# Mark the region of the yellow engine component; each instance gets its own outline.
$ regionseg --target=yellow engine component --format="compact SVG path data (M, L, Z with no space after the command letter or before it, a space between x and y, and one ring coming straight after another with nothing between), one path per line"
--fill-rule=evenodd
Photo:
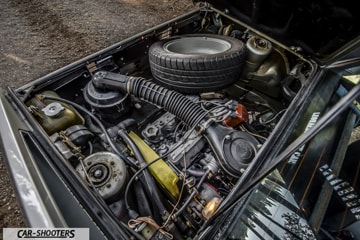
M179 196L179 189L177 183L179 179L172 169L167 165L163 159L159 159L148 167L150 172L160 185L167 190L168 193L176 200ZM133 132L129 132L129 136L134 142L139 149L143 156L146 162L149 163L159 158L158 154L149 146L137 135Z

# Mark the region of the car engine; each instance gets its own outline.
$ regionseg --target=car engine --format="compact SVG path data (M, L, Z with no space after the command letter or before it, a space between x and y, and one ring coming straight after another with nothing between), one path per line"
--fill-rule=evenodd
M294 97L312 72L311 65L287 49L274 42L214 13L205 12L191 22L174 29L165 29L154 35L143 38L118 51L89 63L82 69L62 77L59 82L31 95L26 105L62 156L72 166L72 170L98 198L110 208L114 216L147 239L183 239L194 237L204 222L213 215L261 148ZM208 70L208 66L217 65L201 56L223 53L236 44L241 48L240 52L227 56L227 63L235 66L217 66ZM181 56L176 57L176 63L167 64L167 57L162 57L169 52L173 55L184 55L184 61ZM201 46L208 49L194 54L185 51L187 47L194 52ZM198 68L191 71L186 68L187 63ZM159 46L165 50L159 53Z

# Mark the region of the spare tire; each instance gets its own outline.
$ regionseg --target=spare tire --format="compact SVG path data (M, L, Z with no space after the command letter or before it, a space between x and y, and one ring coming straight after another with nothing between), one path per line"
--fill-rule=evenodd
M149 50L149 59L151 71L156 82L165 87L184 93L198 93L219 90L237 81L240 75L242 66L245 60L246 48L243 42L232 37L207 34L194 34L190 35L180 35L156 42L152 44Z

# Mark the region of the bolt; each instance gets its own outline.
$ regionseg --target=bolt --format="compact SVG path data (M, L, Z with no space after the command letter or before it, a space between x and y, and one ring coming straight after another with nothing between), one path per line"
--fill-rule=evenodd
M103 171L99 169L95 170L95 171L93 175L94 177L99 179L100 178L103 176Z

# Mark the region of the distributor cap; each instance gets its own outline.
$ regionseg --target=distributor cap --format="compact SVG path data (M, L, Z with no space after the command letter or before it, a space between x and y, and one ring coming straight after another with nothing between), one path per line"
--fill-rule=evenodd
M227 171L238 173L245 169L254 157L256 153L257 144L251 136L246 134L242 132L234 132L231 134L226 136L224 140L223 146L223 150L225 158L225 167Z

